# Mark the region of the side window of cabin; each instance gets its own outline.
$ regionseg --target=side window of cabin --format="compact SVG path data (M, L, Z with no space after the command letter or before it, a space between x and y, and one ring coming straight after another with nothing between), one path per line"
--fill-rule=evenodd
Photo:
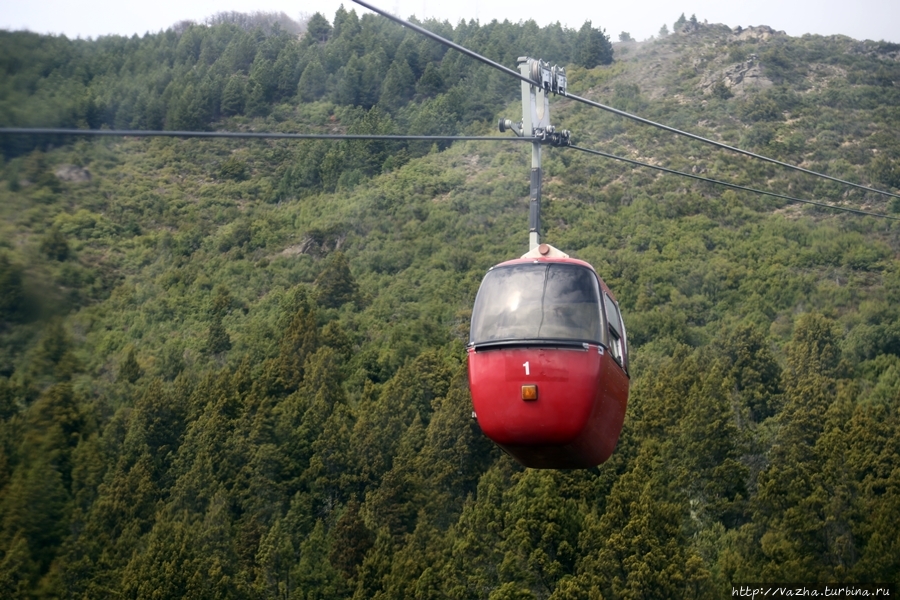
M608 329L609 349L616 361L624 368L626 352L624 328L621 319L618 307L607 294L604 294L604 303L607 317Z

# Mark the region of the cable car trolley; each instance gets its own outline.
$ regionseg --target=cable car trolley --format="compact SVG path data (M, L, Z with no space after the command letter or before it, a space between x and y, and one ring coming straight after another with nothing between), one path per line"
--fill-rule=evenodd
M503 262L488 271L477 294L473 311L467 352L469 381L475 416L485 434L525 467L566 469L594 467L608 459L617 444L625 416L629 387L627 339L617 300L590 264L570 256L547 244L541 244L518 259Z
M538 468L590 468L607 460L615 448L624 421L629 387L627 340L616 298L590 265L540 241L541 168L541 145L567 145L572 141L568 132L557 133L551 125L547 81L552 92L565 94L565 73L557 73L557 88L552 85L554 71L543 61L519 56L523 116L520 124L501 118L498 128L532 139L532 161L529 212L529 252L520 258L495 265L484 277L473 308L467 357L469 382L475 416L484 433L524 466Z

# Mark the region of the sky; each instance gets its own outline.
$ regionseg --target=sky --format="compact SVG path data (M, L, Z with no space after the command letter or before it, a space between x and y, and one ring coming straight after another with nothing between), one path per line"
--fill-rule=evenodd
M589 19L595 27L603 27L612 41L618 41L620 31L628 32L634 39L643 40L657 34L664 23L669 29L682 12L689 18L694 13L701 22L722 23L732 27L766 25L794 36L810 33L823 35L842 34L857 39L883 40L900 43L900 0L681 0L632 0L625 2L600 2L588 0L553 2L529 0L366 0L401 17L435 18L456 24L460 19L488 22L494 19L516 22L533 18L541 26L557 21L576 30ZM360 14L368 11L349 0L156 0L149 2L112 0L0 0L0 29L21 30L86 38L112 34L125 35L155 33L183 20L202 22L209 16L222 11L255 12L283 12L294 20L319 11L331 21L340 3Z

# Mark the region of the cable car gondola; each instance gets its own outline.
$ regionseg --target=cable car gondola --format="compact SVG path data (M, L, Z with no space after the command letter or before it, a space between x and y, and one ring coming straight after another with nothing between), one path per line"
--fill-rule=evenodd
M629 390L627 339L616 298L590 264L573 258L545 243L519 258L502 263L488 270L478 292L472 314L468 351L468 373L474 414L484 434L526 467L560 469L593 467L607 460L616 446L624 420Z

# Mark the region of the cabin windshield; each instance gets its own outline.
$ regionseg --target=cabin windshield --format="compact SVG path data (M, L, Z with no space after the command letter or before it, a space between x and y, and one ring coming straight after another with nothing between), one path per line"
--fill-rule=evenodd
M579 265L560 263L531 263L495 268L486 275L479 290L473 311L470 333L470 344L524 340L559 340L601 343L601 318L599 286L597 278L589 269Z

